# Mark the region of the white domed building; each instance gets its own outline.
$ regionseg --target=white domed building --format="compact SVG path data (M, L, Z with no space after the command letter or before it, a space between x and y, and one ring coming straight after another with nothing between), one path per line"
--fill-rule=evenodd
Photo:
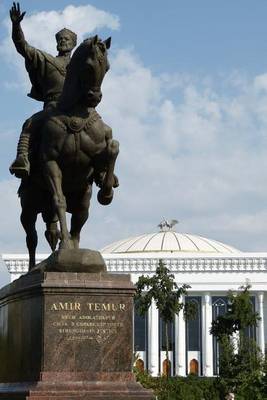
M267 339L267 287L267 253L257 252L253 253L243 252L225 244L199 236L175 232L172 227L163 224L161 231L129 238L110 244L101 250L109 272L130 274L134 284L141 275L153 275L160 259L174 275L178 285L185 283L191 286L184 301L192 300L196 303L198 312L195 319L186 322L181 312L176 318L175 323L170 328L170 355L172 374L184 376L191 372L195 372L203 376L213 376L218 374L218 346L216 340L209 333L212 321L216 316L225 312L227 308L227 294L228 290L238 291L241 285L251 284L252 304L259 313L261 319L257 328L248 331L248 335L256 339L262 352L265 353L265 338ZM141 362L155 376L163 372L165 356L165 341L162 321L156 308L153 303L145 318L135 315L135 330L134 335L135 351ZM2 257L11 275L12 281L28 270L28 255L12 254L3 254ZM37 257L37 262L47 257L47 253Z

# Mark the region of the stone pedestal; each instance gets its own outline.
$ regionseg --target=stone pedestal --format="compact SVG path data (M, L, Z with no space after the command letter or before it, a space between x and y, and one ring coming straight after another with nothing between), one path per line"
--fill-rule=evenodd
M104 272L54 272L50 262L47 270L42 262L42 268L38 268L32 273L23 276L4 288L0 292L0 399L41 400L117 400L153 399L152 392L143 388L135 379L132 373L133 300L134 288L128 275L111 274Z

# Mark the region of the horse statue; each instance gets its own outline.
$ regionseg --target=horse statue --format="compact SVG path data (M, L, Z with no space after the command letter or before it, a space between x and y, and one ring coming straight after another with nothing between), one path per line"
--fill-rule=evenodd
M42 213L47 229L45 234L52 251L56 248L59 239L59 249L79 249L80 231L87 220L93 184L94 182L100 189L97 197L100 204L105 205L110 204L113 198L113 188L118 187L118 180L114 172L115 164L119 151L119 143L112 138L112 129L105 124L95 109L102 97L101 86L104 77L109 68L107 53L111 43L111 38L103 41L96 36L83 41L75 51L68 66L62 94L56 108L52 109L45 119L41 131L36 132L32 141L30 155L31 169L29 177L22 180L19 190L22 208L21 221L26 233L26 241L30 256L29 265L30 270L35 266L35 254L37 243L37 236L35 225L38 213ZM67 227L66 212L72 213L70 232ZM59 230L57 225L59 221Z

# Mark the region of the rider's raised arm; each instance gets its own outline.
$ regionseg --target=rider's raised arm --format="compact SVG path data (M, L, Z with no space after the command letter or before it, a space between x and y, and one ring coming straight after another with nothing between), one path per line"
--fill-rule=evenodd
M29 45L25 39L24 34L22 30L20 22L23 20L25 13L20 11L20 7L19 3L13 3L13 5L11 9L10 10L10 16L12 23L12 39L14 43L17 50L24 58L31 57L33 52L34 52L34 48Z

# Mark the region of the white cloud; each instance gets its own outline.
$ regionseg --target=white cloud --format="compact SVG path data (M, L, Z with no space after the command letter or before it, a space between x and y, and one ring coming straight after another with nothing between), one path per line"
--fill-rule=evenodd
M95 32L103 28L108 28L112 30L115 30L119 28L119 17L98 9L90 5L78 6L69 5L61 11L56 11L40 12L32 14L23 21L23 28L25 32L25 37L36 47L55 54L55 33L64 27L71 29L78 35L78 42L94 32Z
M83 39L94 33L98 33L99 30L106 28L113 30L118 30L120 26L119 17L89 5L79 6L70 5L60 11L46 11L34 13L30 15L26 14L21 24L27 41L33 46L52 54L56 55L56 48L55 33L64 27L68 28L75 32L78 36L78 43ZM5 86L17 88L23 85L29 87L28 78L24 69L23 59L17 54L11 39L11 23L8 18L3 22L8 35L0 42L0 54L8 64L12 67L15 72L17 79L13 79L12 82L7 82Z
M104 99L100 110L114 128L114 134L121 142L122 152L118 169L122 182L121 191L118 195L118 207L114 209L118 220L127 221L129 225L134 224L133 231L137 233L148 227L148 222L156 224L163 215L179 219L183 222L179 229L208 235L240 246L244 249L267 249L262 238L267 234L265 206L267 195L266 185L267 177L266 145L267 123L267 93L259 89L260 85L264 87L266 76L262 75L250 80L235 73L232 81L227 77L219 84L226 89L218 91L214 79L205 79L198 83L194 77L179 80L179 88L176 81L174 87L179 93L166 92L165 82L172 78L155 76L130 52L124 52L125 65L130 66L123 70L121 66L121 53L112 61L112 70L104 86ZM123 233L118 232L116 237L123 237ZM135 221L139 221L138 228Z

